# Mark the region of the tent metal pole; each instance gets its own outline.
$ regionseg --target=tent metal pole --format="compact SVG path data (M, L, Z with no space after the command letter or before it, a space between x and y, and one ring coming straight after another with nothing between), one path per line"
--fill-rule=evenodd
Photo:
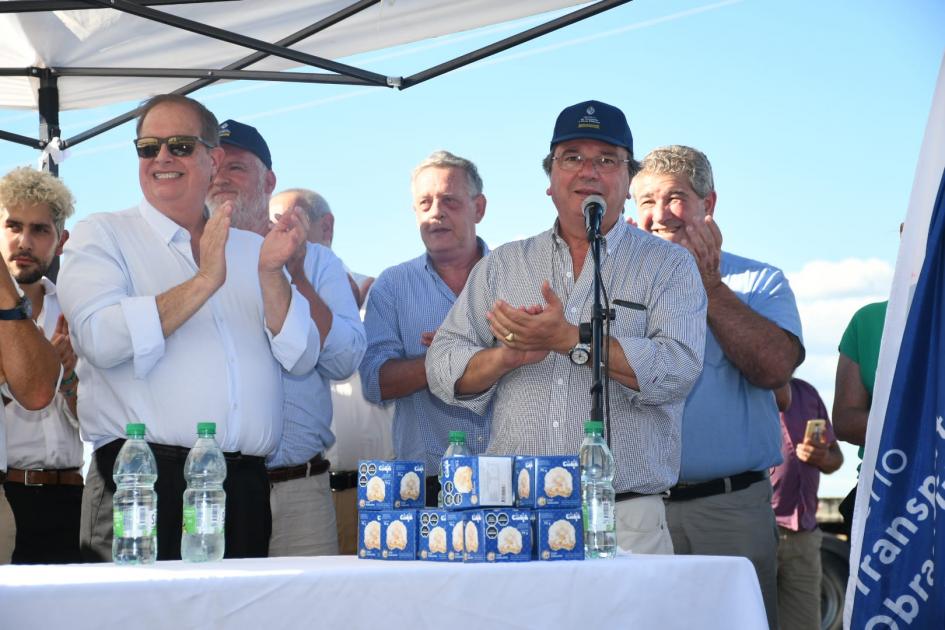
M89 9L89 5L81 0L9 0L4 3L2 13L9 13L50 12L52 11L81 10ZM160 5L175 5L198 4L213 2L222 2L228 0L139 0L140 4L153 6ZM91 7L95 8L106 8L104 7Z
M357 78L338 74L271 71L233 70L224 70L193 68L107 68L85 67L70 67L53 70L60 76L138 77L159 78L201 78L206 77L212 80L244 80L352 85L371 87L380 87L375 83L367 82Z
M104 6L170 26L269 54L275 56L325 70L359 78L367 82L383 86L388 86L388 78L382 75L269 43L261 40L241 35L205 24L152 9L124 0L84 0L91 5Z
M40 148L45 148L47 144L55 138L59 137L61 133L59 122L59 103L58 76L49 69L40 69L39 76L40 85L38 91L39 135ZM54 175L58 175L58 165L48 154L43 162L43 169Z
M546 23L509 37L447 62L438 65L410 76L403 78L401 88L405 89L464 66L475 62L564 27L621 5L628 3L633 0L602 0L594 4L583 8Z

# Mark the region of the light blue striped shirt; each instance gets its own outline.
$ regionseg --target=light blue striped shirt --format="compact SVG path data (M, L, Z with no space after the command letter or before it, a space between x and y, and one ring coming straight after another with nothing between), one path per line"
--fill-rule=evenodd
M421 334L438 328L456 300L456 296L435 270L425 253L417 258L386 269L374 282L369 296L364 323L368 340L368 348L360 368L363 391L366 399L373 403L390 402L381 400L379 373L381 366L391 359L401 360L425 356L427 348L421 344ZM491 406L485 406L477 412L445 403L434 396L427 387L408 396L396 399L392 438L395 455L398 459L420 460L426 463L428 475L435 474L448 443L449 430L465 431L470 450L475 453L484 451L488 443ZM485 257L489 250L482 240L478 239L480 250Z
M616 315L609 332L619 343L640 384L637 391L610 380L612 431L608 438L616 461L615 490L652 494L664 491L676 483L680 466L683 405L701 370L706 330L706 296L695 262L687 251L619 221L605 236L601 257L601 277ZM481 395L456 397L454 387L475 354L496 344L485 315L499 298L514 306L544 304L540 286L547 280L564 305L566 319L573 324L591 321L594 267L589 249L579 277L574 279L570 249L554 228L534 237L502 245L474 268L463 292L439 331L427 357L427 374L431 390L444 400L476 410L493 404L492 431L488 452L502 455L578 454L591 404L591 364L577 366L564 354L552 352L541 362L516 368Z
M335 438L331 431L332 409L330 381L345 379L355 371L364 354L366 342L365 333L343 263L331 250L321 245L309 243L304 265L305 274L318 294L332 312L332 323L314 370L300 376L293 375L283 370L282 376L285 395L283 407L283 433L276 449L266 461L270 469L302 464L334 444Z

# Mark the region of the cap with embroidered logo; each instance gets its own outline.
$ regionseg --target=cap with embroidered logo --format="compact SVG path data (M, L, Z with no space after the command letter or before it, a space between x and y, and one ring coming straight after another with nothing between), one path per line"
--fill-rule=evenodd
M552 149L560 142L575 139L591 139L626 148L632 155L633 147L632 135L626 117L620 109L608 104L592 100L566 107L558 116L550 145Z
M258 157L268 169L272 168L271 154L268 145L256 128L230 119L223 122L219 128L220 143L237 147L249 151Z

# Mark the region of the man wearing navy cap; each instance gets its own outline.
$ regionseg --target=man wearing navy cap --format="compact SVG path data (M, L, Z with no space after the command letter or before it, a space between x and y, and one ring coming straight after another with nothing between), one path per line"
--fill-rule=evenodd
M444 401L476 410L495 404L488 452L498 454L577 454L591 403L592 372L588 346L579 341L578 324L591 321L594 267L582 209L586 198L598 194L607 205L601 223L601 281L616 311L608 340L611 420L608 437L617 465L614 487L617 492L616 526L618 546L636 553L673 553L661 495L676 482L679 473L681 421L684 401L701 370L705 336L705 295L694 259L685 252L626 224L621 218L632 175L636 172L631 133L622 111L599 101L588 101L563 109L557 120L544 167L551 180L547 191L558 213L554 227L536 236L501 246L474 268L466 289L438 331L425 364L432 391Z
M285 398L282 406L283 430L277 446L266 461L271 489L272 532L269 544L269 556L299 556L334 555L338 553L336 521L328 475L329 463L323 453L336 442L331 430L332 410L330 380L347 379L357 368L366 346L364 330L344 266L328 247L304 241L285 265L292 284L307 301L312 321L318 331L320 348L314 368L301 375L282 373ZM269 199L276 183L269 146L255 127L228 119L220 127L220 141L224 156L207 196L207 205L214 211L225 204L231 205L233 226L265 236L270 229ZM301 207L287 208L307 218Z

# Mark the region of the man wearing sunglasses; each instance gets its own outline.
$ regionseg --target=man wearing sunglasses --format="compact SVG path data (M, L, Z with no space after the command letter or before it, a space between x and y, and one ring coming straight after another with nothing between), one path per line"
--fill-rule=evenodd
M275 449L282 427L282 368L298 375L312 371L319 351L318 331L309 318L307 302L289 285L282 268L304 238L304 228L294 212L286 213L264 239L230 227L232 208L227 204L211 217L204 204L211 181L222 161L216 117L198 102L178 95L159 95L141 104L135 143L143 201L123 212L95 214L76 224L64 254L60 298L80 359L79 375L83 383L79 403L83 437L95 447L83 499L80 543L87 560L110 559L112 470L128 422L144 422L158 465L158 559L180 559L183 467L188 450L196 440L197 422L213 421L227 461L225 539L226 557L266 557L271 526L265 456Z
M316 366L304 374L295 375L283 370L285 397L282 414L284 428L277 448L267 459L272 517L272 530L269 549L270 556L336 555L338 551L336 520L328 474L329 462L323 454L336 440L331 430L332 412L330 380L347 378L355 371L364 353L366 341L355 298L342 262L329 248L305 241L298 246L286 265L293 286L306 298L312 320L320 335L321 348ZM215 214L231 207L233 227L266 236L270 228L269 199L276 182L270 150L262 135L253 127L228 119L220 127L220 140L224 155L207 197L207 205ZM301 207L291 206L281 212L298 210L308 233L308 217Z
M619 547L638 553L673 553L661 495L676 482L679 470L681 422L685 398L701 371L705 330L705 296L695 264L687 253L626 224L621 218L632 175L637 171L631 133L623 111L595 100L568 107L559 114L544 167L551 181L547 191L558 214L553 226L538 236L500 246L471 272L469 284L438 331L425 364L431 389L443 401L476 410L495 404L488 453L569 455L578 453L591 405L592 374L589 347L579 336L579 323L590 321L593 304L594 265L583 212L588 197L597 195L606 207L601 220L601 280L615 312L605 350L609 355L609 421L607 436L616 461L616 534Z

